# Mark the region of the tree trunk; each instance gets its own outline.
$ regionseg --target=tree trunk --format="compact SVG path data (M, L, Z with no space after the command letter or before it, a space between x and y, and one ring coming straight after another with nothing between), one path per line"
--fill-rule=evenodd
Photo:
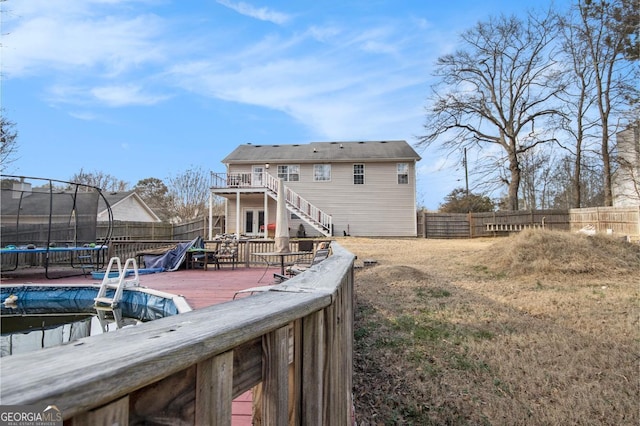
M510 162L509 166L510 174L510 180L508 190L509 210L514 211L519 210L519 204L518 195L520 183L521 175L521 171L518 159L516 153L510 153Z
M581 145L581 139L577 144L576 155L575 159L573 176L572 181L573 189L572 187L573 194L572 199L572 203L570 207L575 208L581 208L581 191L582 187L581 176L581 161L582 156Z
M612 189L611 168L611 163L609 151L609 146L608 127L603 125L602 144L603 172L604 176L604 206L608 207L613 205Z

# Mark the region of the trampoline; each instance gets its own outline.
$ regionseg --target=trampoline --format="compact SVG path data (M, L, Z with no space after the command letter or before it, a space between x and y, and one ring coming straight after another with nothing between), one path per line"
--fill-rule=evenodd
M112 235L113 215L109 204L100 188L91 185L45 178L8 175L0 175L2 186L0 205L2 246L0 253L2 259L3 273L18 269L22 266L43 266L45 275L48 279L71 275L50 276L51 265L65 265L70 267L74 275L87 274L104 266L108 256L108 245ZM97 219L99 207L107 212L108 222L107 231L101 236L97 236Z

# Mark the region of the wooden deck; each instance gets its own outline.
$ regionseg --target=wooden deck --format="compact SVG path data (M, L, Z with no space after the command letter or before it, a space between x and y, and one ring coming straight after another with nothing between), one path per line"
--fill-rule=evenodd
M274 272L279 272L279 268L270 268L265 272L265 267L243 268L232 269L228 266L222 266L220 270L211 267L207 270L195 269L140 275L140 285L153 289L183 296L194 310L221 303L231 301L236 291L260 285L272 284ZM100 284L101 280L94 279L90 276L77 276L54 279L47 279L44 275L44 270L35 268L31 270L25 270L3 273L0 279L0 284L45 284L49 285L64 284ZM252 394L248 392L235 399L233 403L233 425L243 426L252 424ZM69 269L51 272L50 277L59 274L69 274Z

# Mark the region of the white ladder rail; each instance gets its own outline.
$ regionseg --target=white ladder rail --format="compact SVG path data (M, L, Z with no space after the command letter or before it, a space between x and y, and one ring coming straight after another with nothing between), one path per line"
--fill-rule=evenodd
M123 268L119 257L113 257L110 260L97 295L94 299L96 305L109 305L115 308L121 300L124 288L131 287L135 287L139 286L139 275L137 263L134 258L127 259ZM115 262L118 270L118 277L110 277L111 270ZM106 296L108 288L115 289L115 292L112 298ZM129 270L133 270L133 278L126 279Z

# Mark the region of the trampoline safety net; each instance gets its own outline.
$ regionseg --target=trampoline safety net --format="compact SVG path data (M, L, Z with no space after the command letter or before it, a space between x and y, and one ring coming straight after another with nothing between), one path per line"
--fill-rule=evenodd
M40 247L71 246L79 247L88 244L107 244L111 236L112 215L110 206L99 188L85 184L41 178L1 175L2 186L0 203L1 223L0 235L2 247L13 246L20 247L32 245ZM107 233L98 240L97 231L97 217L99 209L108 211L109 224Z

